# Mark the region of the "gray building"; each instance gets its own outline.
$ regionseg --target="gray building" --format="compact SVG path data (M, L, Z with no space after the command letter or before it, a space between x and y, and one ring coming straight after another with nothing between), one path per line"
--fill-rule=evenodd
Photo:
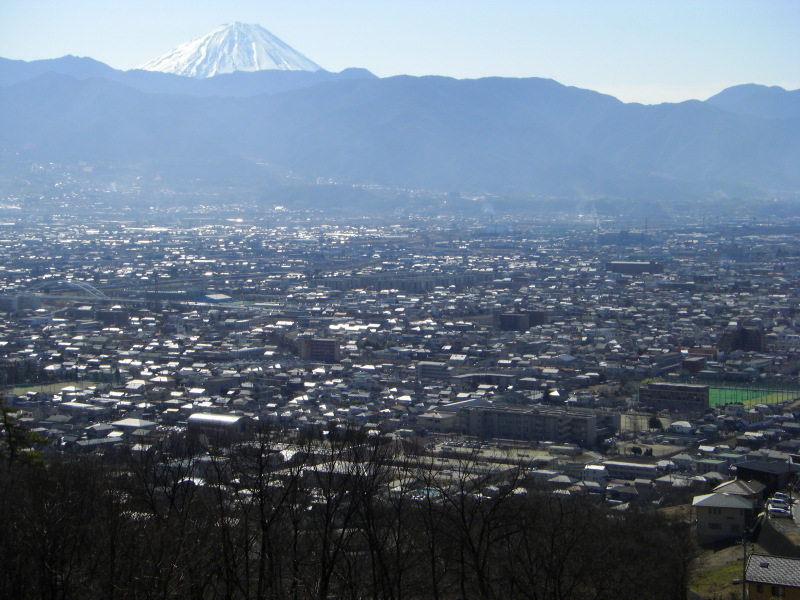
M709 405L709 386L668 383L650 383L642 386L639 391L639 402L657 410L665 409L688 413L703 412Z
M464 408L458 413L462 433L483 438L515 439L529 441L550 441L558 443L573 443L588 447L595 442L597 435L597 418L593 412L572 409L540 407L510 407L478 406Z

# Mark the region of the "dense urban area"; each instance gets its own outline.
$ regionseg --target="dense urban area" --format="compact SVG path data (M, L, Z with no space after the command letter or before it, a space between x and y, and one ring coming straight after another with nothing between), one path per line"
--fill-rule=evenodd
M98 209L25 212L7 205L0 213L0 373L4 438L0 509L3 513L0 596L66 598L657 598L800 597L800 513L795 502L800 468L800 219L729 218L624 221L587 215L395 212L381 217L328 217L323 211L217 205L197 208Z

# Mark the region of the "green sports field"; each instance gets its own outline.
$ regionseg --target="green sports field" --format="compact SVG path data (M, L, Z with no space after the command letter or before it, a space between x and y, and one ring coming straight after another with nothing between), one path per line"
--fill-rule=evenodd
M731 403L742 403L748 408L758 404L770 404L793 400L800 396L796 390L777 391L773 390L758 389L730 388L710 388L709 393L709 406L719 406Z

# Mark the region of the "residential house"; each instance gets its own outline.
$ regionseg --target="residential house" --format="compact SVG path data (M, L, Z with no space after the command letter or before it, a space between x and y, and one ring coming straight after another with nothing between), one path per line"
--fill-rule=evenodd
M757 504L764 500L764 491L766 486L758 481L747 481L735 479L723 483L714 488L712 492L719 493L724 493L731 494L743 497Z
M748 527L752 518L754 503L746 498L738 495L722 493L712 493L694 497L692 504L695 511L697 524L697 539L699 544L709 544L723 540L741 538Z

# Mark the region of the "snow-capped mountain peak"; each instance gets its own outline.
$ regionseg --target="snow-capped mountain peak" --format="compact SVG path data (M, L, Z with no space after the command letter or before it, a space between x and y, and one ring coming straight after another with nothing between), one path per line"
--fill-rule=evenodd
M235 23L224 25L201 37L182 44L173 50L142 65L139 69L164 72L199 78L205 78L224 73L239 71L253 71L273 69L290 70L319 71L321 67L257 24Z

